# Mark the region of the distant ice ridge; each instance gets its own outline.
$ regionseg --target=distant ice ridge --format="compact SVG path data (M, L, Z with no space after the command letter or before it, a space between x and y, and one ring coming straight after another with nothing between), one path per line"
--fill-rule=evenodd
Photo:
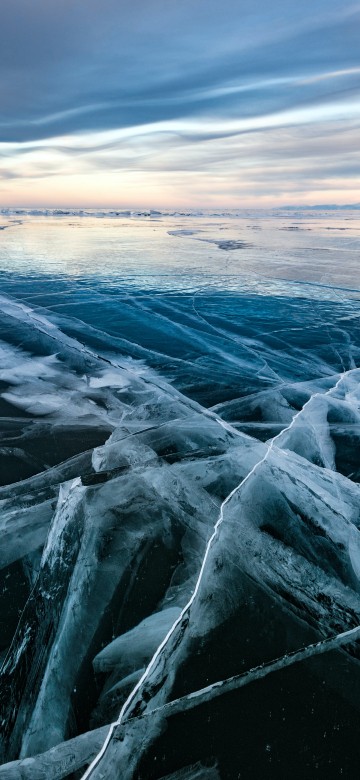
M248 210L240 211L236 210L232 211L219 211L191 209L189 210L175 210L171 211L167 210L141 209L122 209L118 210L112 209L99 210L95 209L34 209L2 208L0 211L0 216L13 216L20 217L25 216L48 217L73 217L118 218L149 218L170 217L229 217L250 214Z
M320 209L314 209L300 206L280 209L251 209L247 208L233 209L181 209L167 210L145 209L73 209L19 208L0 208L0 216L7 217L24 217L28 216L39 217L76 217L83 218L87 217L100 218L149 218L156 219L164 217L202 217L206 218L259 217L270 217L279 218L288 216L292 219L305 213L308 218L319 219L323 215L336 218L337 214L337 209L325 206ZM350 206L341 209L341 214L346 210L359 210L359 206Z

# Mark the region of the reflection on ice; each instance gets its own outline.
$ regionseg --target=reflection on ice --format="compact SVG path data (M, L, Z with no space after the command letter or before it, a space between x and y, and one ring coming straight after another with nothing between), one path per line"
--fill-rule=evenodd
M104 277L75 279L39 274L28 284L26 276L5 274L0 304L1 550L0 604L6 627L2 635L1 739L4 780L28 780L90 777L188 780L225 778L357 776L360 680L358 635L360 620L360 471L357 457L360 431L359 305L356 294L340 294L329 284L326 293L293 294L293 287L259 285L259 289L172 289L129 286ZM169 228L167 240L181 243L183 253L207 241L197 243L199 227L192 224Z

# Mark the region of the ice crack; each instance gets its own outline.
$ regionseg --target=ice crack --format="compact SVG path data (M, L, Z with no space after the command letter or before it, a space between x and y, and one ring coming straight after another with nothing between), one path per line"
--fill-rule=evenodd
M88 780L91 776L103 757L112 738L115 730L123 721L127 711L141 687L147 679L157 660L177 628L181 624L192 605L198 593L210 551L219 529L224 519L224 511L227 505L238 491L244 486L258 469L268 458L276 443L284 433L290 430L299 416L308 404L317 396L324 396L336 391L346 375L352 371L342 372L338 378L334 386L324 393L314 393L285 429L271 439L264 455L241 481L228 495L221 504L219 516L206 548L198 578L192 596L156 651L142 676L125 702L117 720L111 725L106 739L100 751L88 768L81 780ZM345 644L360 634L360 627L328 639L309 647L283 657L269 665L252 670L252 674L258 679L276 668L282 668L279 664L287 665L327 650L332 648L331 642L341 642ZM229 426L218 418L217 422L225 428ZM190 695L194 697L203 693L199 692ZM245 679L242 675L237 678L230 679ZM225 683L215 683L219 686ZM250 681L247 675L246 680ZM211 691L214 686L210 686Z

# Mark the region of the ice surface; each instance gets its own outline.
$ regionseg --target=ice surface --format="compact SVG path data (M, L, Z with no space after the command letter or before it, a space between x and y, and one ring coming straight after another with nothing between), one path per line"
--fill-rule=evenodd
M360 620L360 392L359 305L353 248L332 228L345 226L353 247L357 247L357 220L298 215L303 230L293 223L294 215L271 216L130 214L39 214L1 234L5 249L0 303L1 535L0 607L3 611L1 715L2 778L127 778L166 779L317 776L316 761L321 761L320 778L357 777L360 685L358 635ZM22 235L29 237L29 259L9 272L5 263ZM78 237L73 260L63 258L60 238L77 225ZM30 237L46 265L35 273ZM308 270L315 257L324 274ZM108 268L104 271L104 247L108 249ZM149 246L157 259L151 267ZM119 223L124 249L119 250Z
M159 613L151 615L140 623L132 630L115 639L94 658L93 665L96 672L108 672L116 669L123 674L134 668L138 668L146 661L150 659L164 637L180 615L181 608L171 607Z
M107 727L102 727L74 738L58 745L44 754L4 764L0 768L0 777L4 780L41 780L61 780L80 769L96 755L101 746L106 735Z
M199 763L198 764L180 770L179 772L171 773L172 774L160 779L162 780L219 780L219 775L216 767L207 767Z

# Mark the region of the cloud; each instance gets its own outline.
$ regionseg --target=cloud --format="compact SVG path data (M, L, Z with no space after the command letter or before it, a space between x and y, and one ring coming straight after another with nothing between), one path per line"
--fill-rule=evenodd
M230 176L226 166L258 169L261 159L291 163L286 146L279 149L274 132L278 128L282 139L290 139L299 156L307 142L297 128L311 128L304 133L309 138L314 127L324 139L337 134L336 154L342 156L341 131L360 116L360 64L358 40L360 3L351 4L338 0L305 0L298 4L282 0L221 0L130 0L62 0L61 4L52 0L3 0L0 33L1 102L0 135L0 154L2 158L2 178L13 179L48 175L93 177L108 171L167 172L197 170L212 172L214 165L224 165L223 177ZM318 150L317 169L326 178L330 169L324 151ZM297 158L292 161L294 177L303 180L307 165L300 171ZM356 170L354 149L352 161Z
M225 0L220 5L217 0L184 0L181 4L170 1L98 2L94 0L65 0L60 4L50 0L35 0L29 5L21 0L6 0L3 6L0 33L0 64L2 74L0 139L22 141L75 132L125 127L204 114L255 116L262 112L276 111L331 93L333 80L341 81L341 90L360 82L357 25L360 18L360 9L344 8L342 4L305 1L297 11L294 4L275 0L269 13L269 4L259 0L255 14L250 3ZM294 95L293 80L297 80Z

